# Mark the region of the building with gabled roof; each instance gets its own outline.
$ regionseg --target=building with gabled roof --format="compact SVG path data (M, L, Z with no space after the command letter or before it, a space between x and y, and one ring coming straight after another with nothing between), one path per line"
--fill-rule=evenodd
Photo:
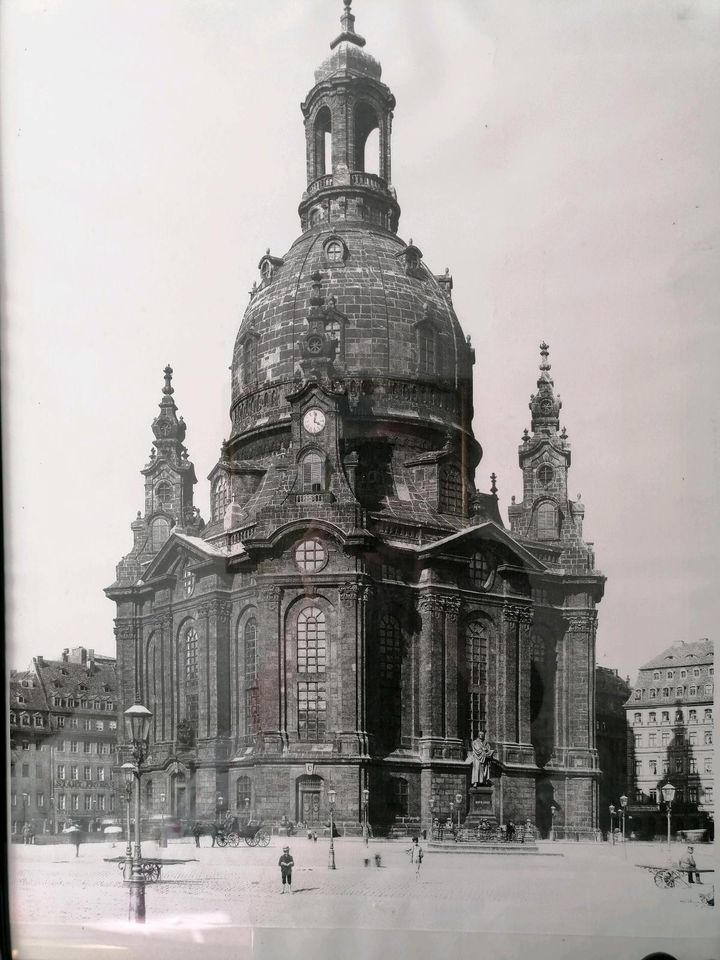
M10 686L11 756L11 817L13 834L21 833L24 823L32 823L36 833L56 832L71 819L84 829L99 828L102 819L116 816L119 810L114 771L117 763L118 713L119 705L115 659L81 647L63 650L60 660L49 660L42 656L34 656L31 670L12 672Z

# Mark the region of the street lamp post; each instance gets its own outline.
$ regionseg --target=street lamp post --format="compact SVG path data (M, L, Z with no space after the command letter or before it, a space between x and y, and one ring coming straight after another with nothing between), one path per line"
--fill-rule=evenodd
M249 823L250 817L249 811L250 805L250 800L249 796L244 798L244 802L246 817L246 818Z
M57 831L57 821L55 803L55 797L50 795L49 801L50 805L51 821L51 829L52 835L55 835Z
M362 793L363 807L363 833L364 845L368 846L369 841L368 818L368 813L369 797L370 793L368 787L364 788Z
M328 869L336 870L334 846L334 811L335 807L336 793L334 789L330 789L328 792L328 801L330 813L330 843L329 852Z
M462 794L458 793L455 795L455 799L457 807L457 821L456 842L458 842L460 837L460 817L462 800L463 800Z
M667 822L668 855L671 857L671 812L672 805L676 791L676 788L668 782L662 789L663 798L666 804Z
M218 795L216 802L216 819L219 821L222 816L223 807L224 799L222 795Z
M435 819L434 812L435 812L436 800L435 796L431 796L429 799L430 819L430 839L437 839L434 834L435 834L435 830L434 823Z
M136 703L124 712L125 725L127 738L132 745L132 753L135 763L136 796L135 809L135 841L132 859L132 871L129 881L129 920L133 922L144 923L146 915L145 908L145 885L141 860L141 765L147 756L152 713L143 705Z
M616 813L616 807L612 804L609 806L610 820L610 829L612 845L615 845L614 822L614 818Z
M555 820L557 812L557 808L555 804L551 804L550 813L551 811L551 823L550 840L554 842L556 838L555 829Z
M126 807L126 856L123 874L123 879L128 881L132 874L132 855L131 832L131 804L133 788L136 772L135 765L127 761L121 768L124 780L124 784Z
M164 848L167 847L167 839L165 833L164 819L165 815L165 807L166 797L165 793L160 793L161 813L161 831L160 846Z
M624 857L627 858L626 835L626 810L628 799L626 795L622 795L620 798L622 821L622 838Z

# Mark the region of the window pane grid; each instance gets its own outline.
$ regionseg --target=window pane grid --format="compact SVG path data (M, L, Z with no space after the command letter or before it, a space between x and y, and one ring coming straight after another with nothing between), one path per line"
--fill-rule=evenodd
M324 614L316 607L304 608L298 616L297 635L297 671L305 673L324 673L326 669L326 627Z
M325 684L314 682L299 682L298 687L298 735L301 740L319 740L325 737L327 708L325 688Z

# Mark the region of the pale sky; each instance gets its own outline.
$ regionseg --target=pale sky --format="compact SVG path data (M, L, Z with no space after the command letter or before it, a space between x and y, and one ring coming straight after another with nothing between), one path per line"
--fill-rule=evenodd
M397 98L393 142L393 180L402 209L399 234L419 245L431 270L453 272L455 308L475 347L475 431L484 449L477 486L488 490L490 472L497 472L503 516L513 494L523 493L516 454L537 377L538 343L546 338L573 451L570 487L586 504L585 532L609 581L599 611L598 662L630 673L672 641L714 636L718 615L718 414L716 396L720 286L717 252L720 151L719 5L713 0L551 0L355 0L356 25ZM5 255L2 380L10 665L81 644L113 655L113 606L102 593L132 541L129 524L144 501L141 468L147 460L166 362L175 367L175 400L188 425L187 443L199 477L195 501L208 517L208 474L229 431L229 371L234 340L264 249L282 256L300 231L296 210L304 185L304 133L299 105L340 26L341 0L7 0L0 9L2 173Z

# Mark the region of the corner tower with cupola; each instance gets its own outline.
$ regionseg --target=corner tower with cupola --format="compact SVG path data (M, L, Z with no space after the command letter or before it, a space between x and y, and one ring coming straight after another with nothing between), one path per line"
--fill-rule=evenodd
M398 237L400 210L391 179L391 126L395 101L356 27L346 0L337 37L302 107L306 134L307 185L299 206L301 234L281 257L266 250L233 348L230 432L209 475L211 508L207 527L176 527L158 551L137 554L107 594L117 601L119 673L128 704L137 689L155 715L147 776L179 816L209 818L224 812L271 821L325 822L330 787L336 792L336 821L347 834L361 830L364 791L369 790L369 818L376 832L413 832L457 811L455 796L468 797L468 744L483 729L495 748L492 799L495 817L547 825L552 804L563 811L556 830L587 837L595 826L597 767L591 714L594 608L604 584L585 545L587 567L569 565L582 546L578 507L567 505L564 478L570 451L556 427L559 398L546 414L547 366L521 462L526 477L524 502L511 508L511 533L502 524L494 475L488 492L475 486L482 450L472 431L474 352L455 314L450 270L433 274L416 243ZM556 505L557 526L536 518L546 501Z

